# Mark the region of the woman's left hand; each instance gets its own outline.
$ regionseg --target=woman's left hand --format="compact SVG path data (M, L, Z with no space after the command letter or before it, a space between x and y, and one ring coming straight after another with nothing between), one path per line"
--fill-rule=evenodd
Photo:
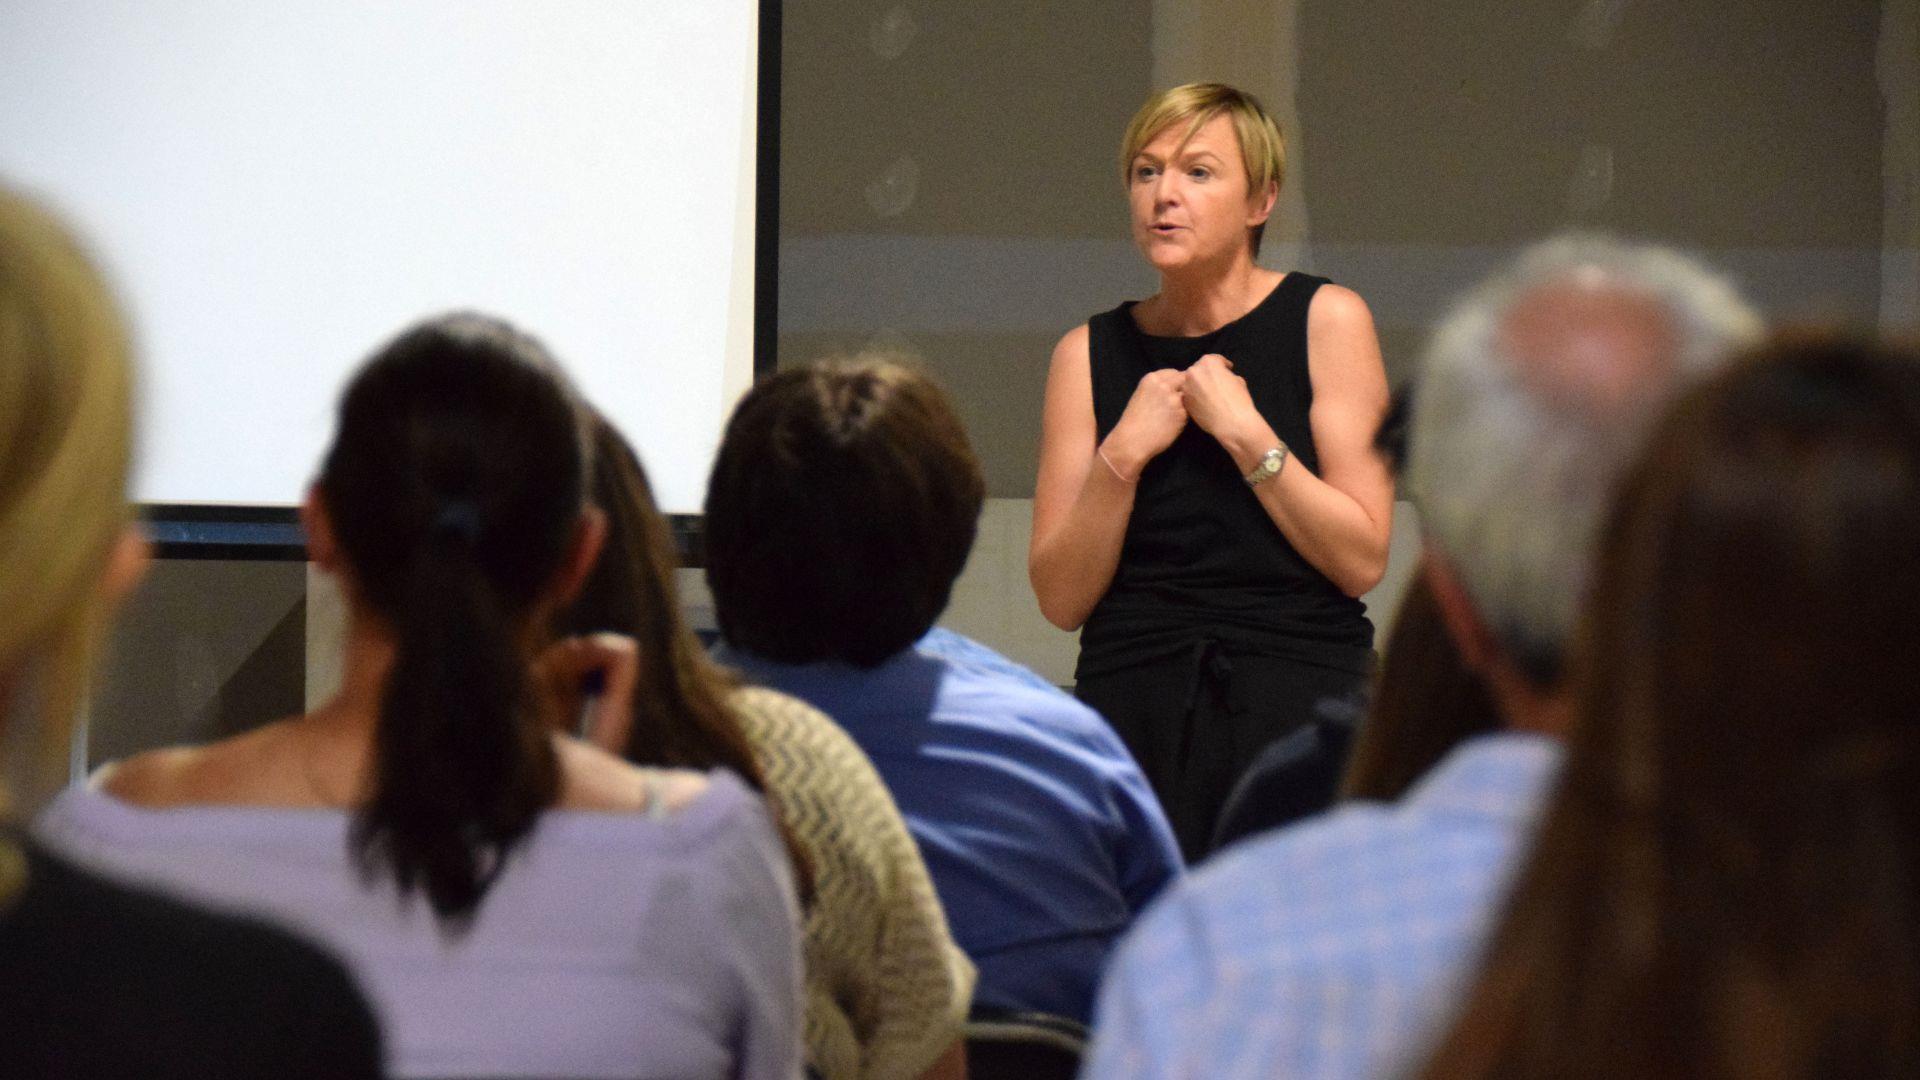
M1182 391L1187 412L1192 421L1223 444L1227 444L1249 428L1266 426L1253 402L1245 380L1233 372L1231 361L1217 353L1203 356L1187 369Z

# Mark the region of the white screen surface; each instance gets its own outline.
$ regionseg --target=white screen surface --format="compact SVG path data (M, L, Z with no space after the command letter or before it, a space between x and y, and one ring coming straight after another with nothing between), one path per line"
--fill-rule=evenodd
M725 411L751 378L754 131L757 14L753 0L412 0L397 4L303 0L8 0L0 5L0 175L53 202L89 240L129 307L142 357L141 456L135 496L145 502L288 504L299 500L330 434L333 403L357 363L410 321L463 307L505 316L546 341L584 391L637 444L667 511L696 512Z

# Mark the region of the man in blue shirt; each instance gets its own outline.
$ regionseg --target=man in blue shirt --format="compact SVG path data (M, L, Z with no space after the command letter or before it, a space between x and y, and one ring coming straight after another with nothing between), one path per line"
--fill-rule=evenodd
M1414 401L1408 478L1426 530L1423 571L1464 660L1486 682L1508 729L1461 744L1397 804L1347 804L1315 820L1240 843L1174 890L1151 910L1118 951L1102 990L1086 1077L1386 1077L1417 1067L1472 965L1555 780L1566 711L1562 670L1606 493L1665 400L1761 331L1758 318L1733 290L1700 266L1660 249L1576 237L1544 242L1468 297L1436 332Z
M717 456L705 510L707 570L723 640L716 655L750 681L802 698L836 719L865 751L892 792L922 852L956 939L978 968L975 1006L1088 1019L1095 987L1113 942L1181 869L1177 845L1151 788L1117 736L1095 712L978 642L932 627L971 548L985 489L979 466L943 393L925 377L893 362L852 361L784 371L757 385L737 407Z

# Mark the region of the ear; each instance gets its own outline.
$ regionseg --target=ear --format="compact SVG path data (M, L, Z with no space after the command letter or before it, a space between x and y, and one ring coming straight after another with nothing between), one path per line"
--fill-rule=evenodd
M1498 663L1501 652L1495 636L1479 615L1457 573L1445 556L1429 546L1423 552L1420 571L1434 597L1444 624L1464 663L1469 669L1484 676Z
M151 545L137 526L130 525L121 532L110 553L100 583L101 592L109 604L118 605L144 578L151 563Z
M1266 223L1277 203L1279 184L1273 181L1269 181L1263 193L1249 194L1249 212L1246 224L1249 229Z
M592 572L601 554L607 536L608 528L605 513L598 506L587 506L582 511L576 525L570 548L555 581L552 602L555 611L564 608L574 600Z
M339 551L323 495L318 484L310 486L300 509L300 518L307 540L308 558L323 571L337 576L339 572Z

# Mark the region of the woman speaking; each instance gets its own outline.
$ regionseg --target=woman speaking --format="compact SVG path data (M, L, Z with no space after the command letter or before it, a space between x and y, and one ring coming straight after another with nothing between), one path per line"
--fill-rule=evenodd
M1155 96L1129 122L1120 153L1134 240L1160 277L1157 293L1095 316L1063 337L1054 350L1047 384L1029 566L1040 608L1052 624L1082 631L1076 694L1111 721L1153 782L1190 862L1204 856L1214 821L1239 771L1264 747L1310 718L1315 701L1355 690L1370 669L1372 629L1358 597L1379 581L1386 564L1393 498L1391 474L1370 444L1387 402L1387 384L1370 313L1358 294L1311 275L1267 270L1254 261L1282 180L1285 147L1276 125L1252 96L1225 85L1192 83Z

